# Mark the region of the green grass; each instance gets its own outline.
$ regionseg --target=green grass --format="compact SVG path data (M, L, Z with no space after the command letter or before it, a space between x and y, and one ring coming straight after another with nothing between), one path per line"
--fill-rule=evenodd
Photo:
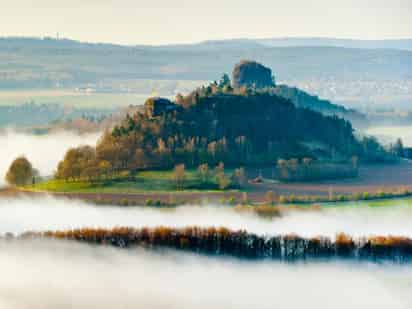
M368 207L388 207L397 205L412 206L412 198L408 197L402 198L392 198L388 198L379 200L367 201L363 201L358 203L363 204Z
M66 182L59 180L49 180L37 184L35 185L26 186L25 189L33 190L38 191L63 192L89 192L89 190L93 190L95 187L95 185L85 182Z
M183 190L177 190L176 185L173 179L173 171L147 171L141 172L131 180L127 179L103 181L95 183L85 182L87 181L69 182L61 180L49 180L25 187L25 189L37 191L59 192L70 193L118 193L131 194L135 193L166 192L221 192L217 187L216 183L213 181L205 186L201 183L197 176L196 170L190 170L186 172L186 178Z
M405 206L412 206L412 197L389 197L391 196L385 198L373 200L346 201L344 202L336 202L318 203L321 205L327 207L352 207L356 208L360 207L375 208L390 207L402 205Z

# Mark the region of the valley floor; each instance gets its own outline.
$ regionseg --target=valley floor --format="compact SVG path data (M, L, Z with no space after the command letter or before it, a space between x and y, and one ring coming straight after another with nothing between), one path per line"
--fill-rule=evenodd
M344 195L367 192L372 193L380 191L391 192L402 189L408 190L412 190L412 162L407 161L399 164L373 165L361 166L359 170L359 177L352 179L333 180L305 183L281 183L274 186L270 184L264 184L258 189L265 191L271 189L276 189L279 194L286 194L325 196L331 191L335 194L340 194Z
M278 183L270 180L257 184L249 184L243 193L235 190L221 191L217 190L193 191L136 191L119 188L111 191L106 188L99 191L97 187L92 190L71 190L67 192L49 192L55 196L62 196L70 198L86 200L102 203L115 204L143 205L149 200L172 204L197 203L205 200L219 202L225 201L240 202L244 197L244 193L247 192L247 199L252 203L264 203L268 191L272 191L277 195L315 198L326 200L330 194L345 196L356 194L384 192L391 193L401 191L412 191L412 162L404 162L397 165L372 165L361 167L359 173L359 177L355 179L335 180L306 183ZM38 191L3 188L0 192L0 197L8 197L21 194L28 195L44 195L46 191ZM270 171L264 170L260 171L265 177Z

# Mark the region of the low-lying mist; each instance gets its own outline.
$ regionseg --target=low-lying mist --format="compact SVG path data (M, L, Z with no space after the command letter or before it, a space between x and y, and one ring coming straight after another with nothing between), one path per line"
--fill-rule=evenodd
M300 263L286 264L274 262L250 262L233 259L203 257L189 254L180 254L172 251L148 252L141 249L122 250L84 245L75 243L39 240L35 241L0 242L0 307L10 309L49 309L94 308L105 309L120 308L124 309L149 308L153 309L218 308L327 308L342 309L361 308L404 309L412 307L412 296L410 289L412 282L412 268L405 266L394 266L341 263L316 263L306 264Z
M274 235L294 233L303 237L327 236L333 239L340 232L356 237L379 235L391 235L412 237L412 227L411 222L412 208L397 201L398 205L383 207L349 206L324 208L320 210L294 211L286 212L282 218L264 219L253 213L238 212L232 208L225 206L208 204L195 206L184 206L168 209L141 207L92 206L84 202L50 197L0 199L0 234L9 232L17 234L29 231L62 230L86 227L95 228L112 228L118 226L139 227L155 227L159 226L176 227L198 226L203 227L224 227L234 230L243 230L260 235Z
M35 135L17 132L10 130L0 133L0 143L1 147L0 154L0 186L4 184L5 175L12 161L19 156L24 155L28 158L35 168L39 170L41 175L51 175L56 168L58 163L63 157L68 148L85 144L90 145L94 145L100 135L98 133L82 135L78 135L72 132L60 132L44 135Z
M412 135L411 126L403 126L390 125L386 126L380 126L368 128L366 131L367 134L378 137L381 142L386 144L395 142L397 138L401 138L403 142L404 146L411 147L412 145Z

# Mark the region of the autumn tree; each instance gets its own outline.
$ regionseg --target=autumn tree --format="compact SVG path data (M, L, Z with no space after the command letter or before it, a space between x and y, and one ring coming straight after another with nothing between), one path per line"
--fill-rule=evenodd
M174 171L173 177L176 185L177 189L183 189L186 178L185 165L183 164L179 164L175 166Z
M287 161L288 160L280 159L277 162L277 167L280 173L280 177L283 179L288 179L290 175L289 172Z
M216 181L219 187L219 189L224 190L228 188L229 187L231 183L230 178L226 176L224 168L224 164L225 163L221 162L215 167L215 173Z
M202 183L204 184L208 182L209 182L210 177L210 173L208 164L206 163L199 165L198 170L199 177Z
M98 178L101 174L98 167L98 162L96 159L96 151L93 147L87 146L81 146L76 148L72 148L67 151L65 156L63 160L59 164L55 175L57 179L71 180L76 181L81 179L85 179L90 180Z
M29 184L32 180L35 175L35 171L32 166L32 165L26 158L22 156L15 159L10 166L8 171L6 175L6 181L11 185L15 185L19 186Z
M224 173L224 164L225 163L221 162L215 167L215 175L218 175Z
M275 193L273 193L275 192L271 190L269 191L265 194L265 202L270 205L273 205L276 201L277 197Z
M225 173L220 173L216 175L216 179L219 187L219 189L223 190L227 189L230 185L231 183L230 178L225 175Z

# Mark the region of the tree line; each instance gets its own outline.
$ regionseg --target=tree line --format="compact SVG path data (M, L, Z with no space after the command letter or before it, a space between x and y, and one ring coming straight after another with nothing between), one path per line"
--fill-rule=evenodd
M205 254L226 255L249 259L266 258L287 261L291 261L311 259L325 259L338 258L373 261L411 262L412 258L412 240L406 237L396 236L379 236L359 238L353 238L343 233L337 234L334 240L327 237L320 237L306 238L291 234L272 236L261 236L241 230L235 231L222 227L218 228L213 227L207 228L193 226L184 228L159 227L138 229L125 227L119 227L111 229L92 229L88 228L62 231L30 232L22 234L18 238L48 238L74 240L93 244L110 245L122 248L142 245L154 248L171 248ZM14 235L8 235L9 239Z

